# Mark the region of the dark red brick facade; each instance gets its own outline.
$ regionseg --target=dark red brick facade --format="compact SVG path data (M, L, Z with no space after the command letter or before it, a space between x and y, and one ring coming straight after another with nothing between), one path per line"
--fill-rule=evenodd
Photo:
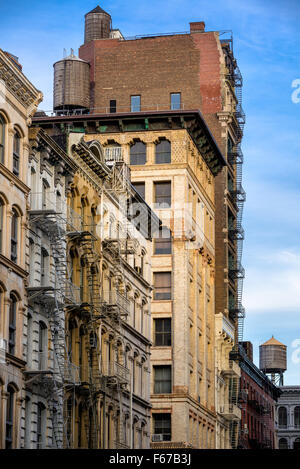
M244 449L274 449L276 440L275 434L274 421L275 403L279 397L280 391L253 363L244 351L241 355L241 363L240 402L242 413L241 425L240 429L239 448Z

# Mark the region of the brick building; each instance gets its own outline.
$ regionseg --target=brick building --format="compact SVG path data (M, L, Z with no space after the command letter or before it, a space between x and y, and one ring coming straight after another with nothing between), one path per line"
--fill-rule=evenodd
M241 424L239 438L239 448L244 449L277 449L277 439L275 425L275 404L281 394L281 390L273 384L267 376L253 364L252 345L250 342L243 342L240 346L240 356L241 378L239 399L242 413Z
M237 447L238 416L236 412L224 412L225 408L232 409L229 388L238 387L239 376L234 373L225 373L229 368L229 352L232 347L242 340L244 309L241 302L244 270L241 264L243 233L241 222L245 193L242 187L242 169L243 155L241 149L241 143L245 118L242 108L242 78L232 51L232 37L218 31L206 31L204 22L190 22L190 32L176 34L152 35L125 39L120 32L111 29L111 16L98 7L86 15L86 31L84 44L79 48L79 58L90 65L90 112L95 114L161 111L170 110L200 110L227 163L215 178L215 313L228 321L235 331L233 342L228 348L227 334L218 333L216 391L216 395L223 394L226 405L220 404L217 409L217 435L223 432L227 433L225 446ZM218 436L216 442L217 448L220 443ZM202 138L199 134L199 144ZM227 431L230 426L230 436Z

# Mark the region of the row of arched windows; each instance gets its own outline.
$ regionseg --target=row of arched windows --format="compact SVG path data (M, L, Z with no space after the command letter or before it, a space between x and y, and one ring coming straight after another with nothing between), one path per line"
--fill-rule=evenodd
M13 142L12 167L12 172L17 176L19 176L20 170L21 146L22 137L20 131L16 128L14 129ZM7 142L7 122L2 114L0 112L0 162L5 165L5 150Z
M278 409L278 425L283 428L287 427L288 423L288 412L286 407L282 406L281 405ZM296 406L294 409L294 422L290 422L289 425L292 425L296 428L300 428L300 406Z
M147 154L147 147L145 143L141 141L136 141L130 148L130 165L142 165L146 164L147 157L146 152ZM171 163L171 144L168 140L162 139L155 145L155 164L164 164Z

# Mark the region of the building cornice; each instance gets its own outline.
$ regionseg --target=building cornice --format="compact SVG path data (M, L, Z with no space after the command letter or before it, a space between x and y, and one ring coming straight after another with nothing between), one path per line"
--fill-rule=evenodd
M27 110L27 115L28 117L32 116L35 112L40 102L42 101L43 97L42 93L33 86L32 84L25 76L5 53L0 48L0 78L4 83L7 88L10 92Z
M0 263L4 265L9 269L10 269L23 278L27 278L29 274L29 273L9 259L2 254L0 254Z

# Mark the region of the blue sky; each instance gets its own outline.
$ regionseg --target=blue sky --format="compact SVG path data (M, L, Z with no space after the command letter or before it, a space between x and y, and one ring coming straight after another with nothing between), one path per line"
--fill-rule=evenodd
M234 49L244 80L243 105L247 118L243 147L245 159L244 170L244 184L247 194L247 200L244 211L244 226L246 233L243 260L246 273L244 284L244 302L247 312L244 333L244 338L253 342L256 363L258 358L258 346L273 335L288 346L288 370L285 375L285 384L300 384L300 345L293 347L300 338L300 219L300 103L293 103L291 97L293 91L292 82L300 77L300 2L296 0L216 0L212 1L194 0L111 1L103 0L99 5L110 13L113 19L113 26L120 29L125 36L153 33L188 31L190 21L205 21L207 30L233 30ZM23 66L23 71L38 89L45 93L41 108L49 111L52 107L52 64L63 57L63 48L76 50L83 42L84 14L97 6L97 0L23 1L16 0L12 4L5 2L0 3L0 47L18 56Z

